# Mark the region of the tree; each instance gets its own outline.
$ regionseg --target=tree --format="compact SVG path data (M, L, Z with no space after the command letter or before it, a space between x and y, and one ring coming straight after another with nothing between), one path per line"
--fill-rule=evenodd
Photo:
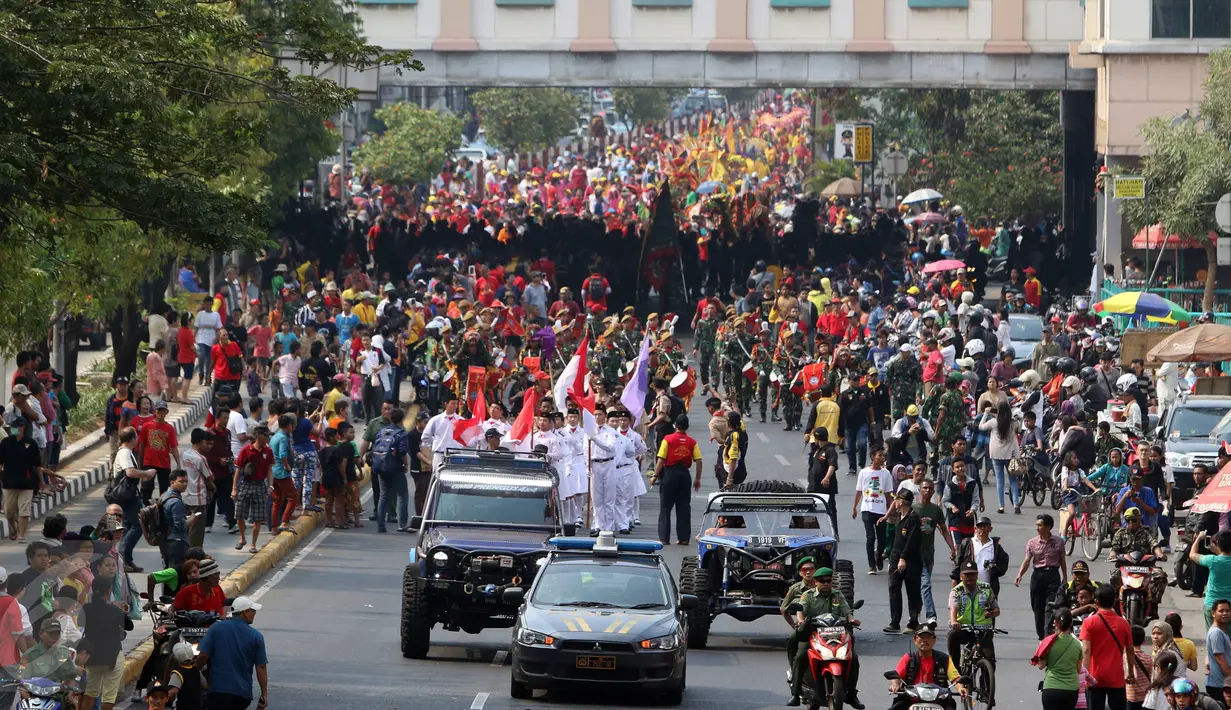
M677 92L669 89L639 88L617 88L612 91L612 98L616 114L631 124L635 125L651 122L663 121L670 117L671 103Z
M386 131L356 150L352 158L356 165L367 167L377 179L397 181L428 182L437 173L448 154L460 144L462 123L459 118L402 102L376 111L374 116L386 125Z
M1204 248L1208 265L1203 300L1203 310L1213 310L1217 267L1217 245L1207 235L1218 228L1213 207L1221 195L1231 192L1231 50L1222 49L1210 54L1205 94L1199 105L1196 118L1173 122L1169 116L1150 119L1142 128L1145 150L1140 172L1145 178L1149 200L1147 213L1145 201L1121 201L1120 205L1135 233L1150 225L1160 224L1164 234L1172 234L1195 239Z
M550 87L546 88L494 88L477 92L470 97L478 110L482 127L493 144L505 150L515 152L536 152L555 145L559 139L569 134L576 126L579 107L578 99L566 89Z

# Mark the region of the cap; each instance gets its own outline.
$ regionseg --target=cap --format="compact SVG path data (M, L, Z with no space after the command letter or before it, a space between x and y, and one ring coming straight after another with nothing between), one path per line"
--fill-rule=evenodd
M288 267L284 264L278 264L273 271L278 272L288 272Z
M163 684L161 681L155 680L146 689L147 694L154 694L165 695L169 694L169 687Z
M976 522L976 527L987 526L989 527L993 524L990 518L986 516L981 516Z
M918 406L914 404L911 404L906 407L905 412L906 416L918 416L919 412Z
M930 624L920 624L915 630L914 634L916 637L927 636L935 637L935 632L933 628Z
M814 572L812 576L815 579L825 577L831 577L833 574L833 570L828 567L818 567Z
M249 304L252 305L258 305L260 304L260 300L259 298L249 299Z
M1126 509L1123 514L1125 519L1133 519L1141 517L1141 512L1139 508L1135 507L1131 507Z
M60 633L62 630L61 624L59 620L53 618L44 620L40 626L40 632L55 633Z
M963 574L969 572L978 574L978 565L972 560L968 560L962 563L960 567L960 572Z
M1075 572L1080 571L1089 572L1089 568L1088 563L1084 560L1078 560L1073 562L1071 569L1071 572Z
M416 420L429 420L431 415L426 411L420 410L416 416Z
M332 379L335 382L345 382L348 380L348 376L340 373L335 375Z
M159 400L155 403L154 410L169 410L169 404L164 400Z
M216 561L212 559L206 559L201 561L199 568L199 578L205 578L220 572L219 567Z
M28 396L30 395L30 391L26 385L22 384L16 384L12 389L12 394L17 395Z
M879 376L879 372L877 368L871 366L867 371L867 376Z
M387 283L383 288L384 292L387 292L396 291L396 287L391 283Z
M7 582L8 574L7 570L0 566L0 584L3 584Z
M309 290L306 296L307 299L311 299L316 297L320 294L315 290Z
M262 605L253 601L249 596L241 596L236 598L232 606L232 612L237 613L247 611L249 610L258 611L262 609Z
M905 353L909 353L914 351L911 345L907 343L903 343L899 348L900 352Z
M495 438L500 439L502 436L501 432L496 428L492 427L487 429L484 434L485 439Z

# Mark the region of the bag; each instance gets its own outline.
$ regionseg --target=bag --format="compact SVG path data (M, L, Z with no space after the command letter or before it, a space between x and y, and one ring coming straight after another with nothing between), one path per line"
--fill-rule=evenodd
M401 465L400 458L397 452L398 435L402 433L396 426L387 426L379 432L372 448L372 468L374 472L384 474L401 472Z
M135 456L130 449L122 448L117 452L113 462L113 476L104 491L104 499L109 504L123 505L137 500L138 486L137 479L128 477L125 473L128 468L137 468Z
M138 517L143 535L148 544L157 547L162 545L167 541L168 523L163 508L163 501L159 500L141 508Z
M226 360L228 369L233 376L238 377L242 375L244 368L243 360L241 356L233 356L227 355Z
M591 277L588 281L587 291L588 299L592 302L601 302L605 295L602 279L598 279Z
M1008 472L1011 476L1020 477L1027 475L1030 471L1034 464L1033 456L1027 453L1023 452L1009 461L1008 468Z

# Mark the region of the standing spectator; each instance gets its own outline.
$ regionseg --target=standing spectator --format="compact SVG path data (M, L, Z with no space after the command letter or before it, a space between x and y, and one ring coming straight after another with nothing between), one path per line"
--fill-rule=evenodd
M913 509L915 495L909 490L901 490L893 501L901 517L894 527L893 543L889 555L889 594L891 621L884 631L888 633L899 633L902 616L902 584L906 586L909 609L909 620L906 627L913 631L917 627L922 606L920 590L921 577L924 567L922 548L923 539L920 516Z
M1188 558L1195 564L1209 570L1204 590L1204 618L1208 629L1212 622L1214 604L1221 599L1231 599L1231 531L1221 530L1214 539L1213 549L1217 554L1198 555L1199 546L1208 538L1205 530L1201 530L1190 547Z
M215 486L208 462L203 453L213 445L213 434L204 429L194 428L190 435L191 447L182 455L181 464L187 476L187 483L182 496L189 522L188 529L188 537L189 547L201 547L204 543L205 515L211 493Z
M240 539L235 546L235 550L242 550L246 543L245 521L251 523L251 540L250 553L257 553L257 544L261 523L266 522L269 512L268 496L273 457L268 445L270 433L267 427L262 426L256 430L254 439L243 447L235 461L236 471L231 491L236 507L235 515Z
M168 490L173 461L176 469L182 468L176 429L166 421L169 409L165 401L159 400L155 405L155 419L141 427L138 440L138 450L142 464L155 470L160 496ZM152 497L154 480L141 483L141 497L144 504L148 505Z
M963 457L952 461L953 476L946 486L942 498L942 505L945 510L948 528L955 544L960 545L964 539L973 535L975 531L975 520L976 510L975 497L977 477L973 478L967 476L967 461Z
M888 499L892 494L894 487L891 473L883 467L885 461L883 449L873 448L871 466L860 471L857 480L855 497L852 509L852 519L862 517L865 531L865 544L868 567L868 574L877 574L883 566L886 537L885 523L880 522L888 512Z
M1132 651L1131 658L1128 662L1133 668L1133 676L1126 684L1125 691L1126 707L1132 710L1141 710L1150 688L1152 676L1151 672L1152 660L1149 654L1141 649L1145 639L1145 629L1139 626L1132 626L1130 632L1132 644Z
M1138 671L1133 650L1132 636L1128 622L1115 613L1116 591L1109 585L1102 585L1095 591L1095 598L1098 608L1097 612L1083 623L1080 636L1083 648L1083 663L1091 675L1092 683L1088 689L1088 705L1091 710L1103 710L1106 706L1114 709L1126 707L1126 682L1132 682Z
M379 410L380 415L369 420L366 425L358 453L360 461L368 457L371 447L375 442L380 431L390 424L390 416L394 408L391 402L383 402ZM377 521L376 512L378 508L380 495L380 477L373 475L371 481L373 496L373 514L369 517L369 521ZM370 411L369 416L375 413Z
M868 453L868 438L873 429L873 411L871 401L866 390L859 385L859 375L853 371L847 377L849 387L839 397L837 402L840 410L840 432L845 441L848 463L848 474L853 474L864 467ZM893 491L890 486L886 491Z
M263 606L242 595L232 604L232 618L213 624L199 645L200 653L196 661L197 668L210 667L210 684L205 707L212 709L247 708L253 700L252 678L254 671L260 687L259 708L268 707L268 692L267 657L263 635L252 627L256 614Z
M168 388L169 384L166 367L164 359L166 354L166 344L164 340L160 339L155 341L146 359L147 381L147 393L154 397L166 397L172 394Z
M409 437L403 426L404 414L401 409L394 408L390 415L390 424L382 429L377 435L372 450L372 472L381 478L381 492L377 510L377 533L387 533L386 521L392 504L390 498L399 497L397 515L399 532L408 532L408 489L406 475L408 469Z
M23 417L12 418L8 426L9 436L0 441L0 466L3 470L0 481L3 485L4 514L9 527L9 539L24 543L31 513L31 507L34 493L40 486L42 470L39 451L32 438L27 435L28 425Z
M310 415L304 418L302 410L291 434L291 445L294 463L293 482L303 511L320 512L320 507L315 504L315 483L320 463L314 439L322 437L323 431L321 410L319 408Z
M660 487L660 508L658 526L659 540L665 545L669 545L671 509L676 508L676 539L678 545L686 545L692 538L690 530L690 499L692 494L689 490L688 467L695 464L696 472L691 488L695 491L700 491L702 470L702 456L696 440L687 435L689 421L686 414L680 414L674 421L675 432L661 438L657 453L657 463L650 485L658 483Z
M1213 619L1206 635L1207 672L1206 693L1215 698L1222 698L1226 680L1231 674L1231 639L1227 636L1231 623L1231 601L1220 599L1213 605Z
M93 649L87 666L88 678L82 702L79 707L92 708L96 699L102 700L103 707L109 709L113 707L119 694L125 667L122 645L126 632L133 629L133 622L120 607L110 601L112 581L99 576L94 581L89 601L82 608L84 639L90 642Z
M997 477L998 501L998 513L1004 514L1004 495L1008 463L1020 453L1016 431L1017 427L1008 402L999 402L994 417L986 413L979 427L982 432L991 432L988 453ZM1021 514L1021 494L1019 488L1019 477L1009 475L1010 499L1015 514Z
M935 623L937 617L932 590L931 574L935 567L935 537L938 529L949 550L951 560L955 558L955 547L945 521L944 511L934 500L935 486L933 481L925 479L919 485L919 495L913 507L920 520L920 528L922 539L921 549L923 564L920 588L925 613L929 623ZM924 463L918 462L915 469L924 467Z
M1072 634L1073 618L1069 609L1059 609L1053 621L1054 632L1039 648L1042 653L1037 653L1030 661L1045 671L1041 692L1043 710L1074 710L1077 706L1079 698L1085 696L1081 692L1080 676L1083 672L1082 663L1083 656L1082 645Z
M236 395L240 395L240 384L244 370L243 348L232 340L230 334L224 329L220 329L217 333L217 341L211 349L211 355L213 366L213 382L219 392L228 390Z
M114 457L112 465L113 489L117 491L124 491L117 501L123 510L125 531L121 545L121 553L124 565L124 571L130 573L139 573L144 571L133 562L133 551L142 534L139 516L141 504L138 482L153 480L157 473L153 468L139 469L135 451L137 444L138 435L135 429L128 427L119 432L120 449Z
M423 433L429 417L426 411L420 410L416 416L415 426L408 432L408 449L410 456L410 475L415 487L414 500L416 515L423 515L428 490L432 475L432 460L430 450L425 451L423 443ZM349 441L353 441L353 437Z
M191 328L192 318L190 314L186 312L180 316L180 326L176 331L176 349L175 358L178 363L181 380L178 401L182 403L188 403L188 392L192 382L192 378L198 355L193 328ZM174 401L176 392L171 394Z
M165 568L179 567L183 563L185 554L188 548L188 519L185 503L182 495L188 484L188 474L183 470L177 470L171 475L170 488L161 498L162 513L166 528L165 541L161 547L161 551Z
M992 521L984 515L977 522L974 536L963 539L957 549L954 576L955 580L957 567L966 562L974 562L978 569L979 581L989 584L994 594L1000 595L1000 579L1007 571L1009 563L1008 554L1001 545L999 537L991 537Z
M1027 542L1024 557L1014 582L1018 587L1028 567L1032 569L1030 584L1030 596L1037 636L1042 640L1049 625L1044 621L1049 612L1047 605L1067 581L1067 570L1063 541L1053 534L1054 519L1049 513L1036 516L1036 536ZM1111 590L1107 584L1099 588ZM1114 591L1110 591L1112 595L1114 603Z
M274 434L270 442L273 458L272 475L273 515L270 525L277 525L279 531L289 528L297 503L297 497L292 477L294 469L294 455L292 451L290 437L296 423L295 414L283 413L278 418L278 432Z
M198 355L197 367L199 384L206 385L212 384L214 368L212 359L213 347L218 341L219 333L225 332L224 325L220 315L212 310L212 300L207 298L201 301L201 307L196 316L195 323L195 342ZM185 377L186 382L191 377Z
M130 402L129 379L124 376L117 376L112 379L113 394L108 398L104 407L104 433L109 439L111 456L114 457L119 447L118 435L121 425L125 403Z

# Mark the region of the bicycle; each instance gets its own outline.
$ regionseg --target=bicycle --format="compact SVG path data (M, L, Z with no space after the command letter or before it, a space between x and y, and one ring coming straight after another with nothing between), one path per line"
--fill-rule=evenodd
M1023 450L1017 459L1020 463L1019 470L1025 470L1020 476L1019 483L1022 501L1029 495L1036 506L1042 507L1047 499L1048 487L1044 480L1034 456L1037 449L1028 448Z
M1069 520L1065 532L1066 555L1072 555L1076 545L1076 538L1081 537L1083 556L1090 561L1096 561L1103 548L1103 536L1108 524L1102 492L1094 492L1079 496L1078 513Z
M992 707L995 690L995 670L992 660L983 655L982 640L986 634L1009 634L1004 630L996 628L994 624L990 625L962 624L960 629L970 633L974 640L963 643L957 667L959 675L970 680L970 693L965 704L965 710L987 710Z

